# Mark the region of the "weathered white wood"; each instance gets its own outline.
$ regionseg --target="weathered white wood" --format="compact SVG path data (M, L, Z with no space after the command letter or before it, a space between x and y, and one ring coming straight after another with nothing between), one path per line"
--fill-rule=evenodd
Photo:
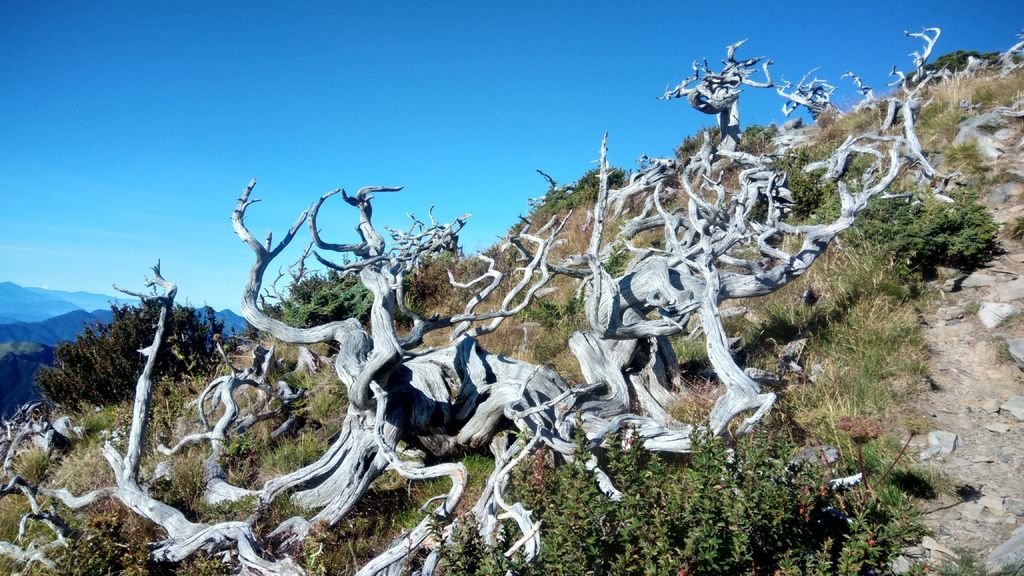
M794 88L791 82L784 82L776 87L777 93L787 100L782 107L782 111L787 117L801 106L805 107L816 121L822 115L827 113L841 115L840 111L831 101L831 95L837 88L816 76L808 83L807 79L816 69L805 74Z
M706 114L718 115L721 140L719 146L726 150L735 150L739 143L740 131L738 101L742 86L769 88L774 86L769 70L772 61L760 57L739 61L735 60L735 51L746 41L744 40L727 47L727 59L723 61L724 67L716 73L710 69L705 58L702 68L695 60L692 67L694 73L685 79L673 90L667 90L661 98L669 99L686 97L690 105L695 109ZM751 79L758 63L762 63L765 80L760 82Z
M1000 55L999 64L1001 68L1001 76L1004 77L1016 70L1024 66L1024 30L1017 35L1020 40ZM1022 59L1018 63L1017 59Z

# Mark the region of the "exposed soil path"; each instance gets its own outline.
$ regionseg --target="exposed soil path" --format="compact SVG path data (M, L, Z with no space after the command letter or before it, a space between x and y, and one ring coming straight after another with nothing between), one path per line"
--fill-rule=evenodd
M1000 240L1004 252L987 266L965 277L953 275L935 286L942 292L937 308L923 315L924 333L929 347L932 389L919 399L919 412L930 420L931 428L952 433L957 437L955 449L928 457L929 437L917 437L911 445L926 467L934 467L957 486L957 495L946 494L924 504L925 520L936 536L924 542L927 554L937 561L957 550L973 551L982 559L1011 536L1017 527L1024 525L1024 412L1015 413L1007 404L1024 395L1024 373L1007 350L1006 341L1024 336L1024 246L1020 243L1004 238ZM995 219L1005 222L1022 215L1024 198L1015 197L1024 186L1013 184L1014 196L1000 198L991 194L985 199ZM994 325L997 316L1005 314L1010 316Z

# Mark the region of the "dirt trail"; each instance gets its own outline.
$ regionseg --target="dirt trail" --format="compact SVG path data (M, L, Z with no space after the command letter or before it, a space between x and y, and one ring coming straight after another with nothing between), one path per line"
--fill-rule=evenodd
M946 495L924 504L926 522L936 536L924 544L931 557L939 559L955 550L971 550L984 559L992 549L1005 541L1024 520L1024 411L1016 415L1005 404L1015 397L1024 396L1024 373L1009 355L1004 341L1024 337L1024 286L1024 244L1004 239L1001 246L1005 252L986 267L967 276L949 278L943 283L939 308L923 315L925 337L929 346L932 389L919 400L919 412L930 420L931 428L957 434L956 448L950 453L940 453L922 461L923 466L934 467L955 483L957 495ZM1024 208L1011 198L993 200L991 193L986 201L997 220L1004 221L1020 216ZM917 437L911 446L918 456L929 448L929 437ZM993 314L1010 316L992 327Z

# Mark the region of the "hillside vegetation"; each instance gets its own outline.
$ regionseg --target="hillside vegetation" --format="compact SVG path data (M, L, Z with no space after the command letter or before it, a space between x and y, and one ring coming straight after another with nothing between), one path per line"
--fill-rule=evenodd
M1003 127L1024 134L1024 75L1011 65L940 74L889 97L870 98L846 113L822 105L809 128L749 126L740 131L736 151L726 151L728 125L684 138L675 157L628 170L603 165L568 186L550 180L548 193L507 236L514 250L497 245L479 257L467 257L445 241L463 222L395 238L403 254L430 242L400 275L389 307L369 271L295 274L287 292L246 314L257 327L335 328L335 340L302 346L262 334L258 341L220 339L217 321L172 306L174 287L162 296L133 313L115 308L115 321L57 350L61 363L39 382L75 426L66 448L45 449L6 441L5 489L0 494L0 572L34 574L368 574L372 573L509 574L880 574L927 534L918 506L952 487L905 452L909 437L930 432L929 422L910 408L928 384L927 352L918 318L947 274L982 266L998 249L999 228L978 200L1004 182L1024 179L986 157L984 140L961 138L965 124L986 114L1004 114ZM782 271L786 279L749 297L722 298L705 317L677 311L664 293L648 296L660 305L637 309L634 325L659 327L615 372L632 390L615 416L587 415L588 402L606 411L612 377L581 360L580 335L605 320L608 334L616 328L594 287L638 272L649 254L671 254L682 242L667 222L682 214L697 223L714 220L699 194L658 197L664 188L685 189L692 169L704 163L712 184L738 196L767 165L785 193L740 206L751 229L775 221L781 232L731 250L720 267L733 281L752 269ZM418 383L420 396L373 379L369 399L346 374L374 361L383 317L410 351L387 369L387 378L413 372L454 374L460 389ZM731 385L712 344L711 312L720 315L727 358L758 386L760 405L748 405L714 426ZM374 476L307 476L278 498L277 483L320 465L346 437L353 470L379 469ZM552 277L503 294L461 282L525 268ZM501 399L513 393L471 440L450 440L476 420L457 416ZM880 150L906 133L918 138L920 159L904 165ZM439 406L428 423L409 407L413 424L394 432L394 406ZM472 310L470 338L456 337L446 366L449 334L422 329L447 319L456 332ZM891 171L886 188L854 211L847 190L866 190ZM849 225L839 240L805 240L836 221ZM161 525L139 509L173 508L182 518ZM970 567L921 563L904 570L956 574ZM362 355L347 351L339 334L374 340ZM320 501L318 493L344 481L366 486ZM134 397L149 384L152 397L141 426ZM373 261L373 236L364 230L356 261ZM129 467L133 431L144 430L140 461ZM369 193L343 197L366 218ZM916 115L893 121L888 108L914 104ZM236 231L240 229L252 184L236 207ZM348 498L336 516L310 511ZM859 146L847 163L834 161L842 147ZM631 235L622 232L651 218L658 224ZM215 486L237 488L230 497L210 498ZM507 392L495 370L516 374ZM694 230L707 248L719 236ZM391 552L397 559L377 570L371 567ZM74 496L103 493L81 507ZM150 348L157 324L168 333ZM362 424L376 435L359 444ZM658 176L657 193L640 186ZM560 396L581 398L561 410ZM471 378L486 372L486 387Z

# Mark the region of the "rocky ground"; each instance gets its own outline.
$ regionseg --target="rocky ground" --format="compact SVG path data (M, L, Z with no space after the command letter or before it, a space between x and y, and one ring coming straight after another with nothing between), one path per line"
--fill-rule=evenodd
M920 547L906 551L908 556L942 561L968 550L987 560L988 568L994 571L1024 562L1024 244L1007 237L1005 227L1001 239L1002 253L985 268L968 274L946 269L935 284L938 306L921 317L931 354L931 390L920 399L919 412L930 420L931 434L914 439L911 448L923 465L937 469L956 486L955 492L924 503L925 521L935 534ZM988 159L1003 181L988 192L985 201L996 220L1006 224L1024 215L1024 141L1019 130L1001 133L997 148Z

